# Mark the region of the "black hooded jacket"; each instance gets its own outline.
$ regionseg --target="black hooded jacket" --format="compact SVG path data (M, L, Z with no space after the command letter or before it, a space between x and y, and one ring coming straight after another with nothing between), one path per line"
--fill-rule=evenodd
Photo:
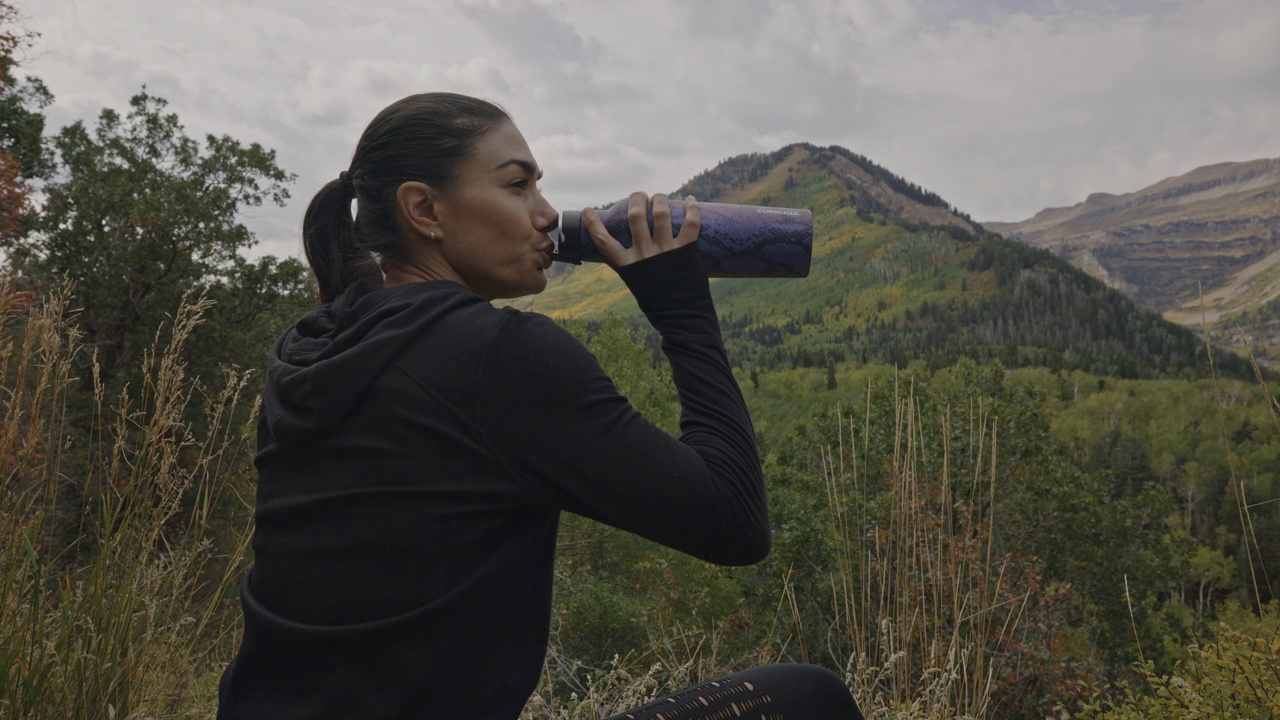
M747 565L769 552L769 530L763 483L750 420L725 356L708 287L693 245L624 267L620 273L663 340L682 404L681 437L674 439L633 410L585 347L545 316L494 307L458 284L439 280L384 289L364 281L306 316L280 338L271 352L259 432L255 563L242 585L245 637L221 682L219 718L515 718L535 686L547 644L558 512L568 510L633 532L711 562Z

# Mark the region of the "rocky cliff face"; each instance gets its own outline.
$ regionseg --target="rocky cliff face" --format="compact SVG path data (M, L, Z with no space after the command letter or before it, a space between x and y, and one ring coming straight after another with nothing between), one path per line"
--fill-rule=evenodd
M1050 250L1172 320L1193 324L1209 320L1259 306L1280 295L1280 158L1207 166L1126 195L1096 193L1073 207L1047 209L1019 223L983 223L987 229Z

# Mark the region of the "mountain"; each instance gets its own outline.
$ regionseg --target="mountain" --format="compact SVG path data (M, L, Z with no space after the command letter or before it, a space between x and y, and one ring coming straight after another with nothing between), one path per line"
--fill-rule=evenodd
M1280 295L1280 159L1210 165L1121 196L1098 192L1072 207L1047 209L1020 223L986 223L987 229L1053 252L1170 320L1199 325L1203 318L1211 322L1222 316L1258 307Z
M923 363L941 368L964 356L982 362L997 359L1007 366L1038 365L1124 377L1195 376L1207 373L1204 345L1188 330L1163 319L1052 254L991 233L933 193L844 148L794 144L774 152L737 156L695 177L673 194L691 193L707 201L809 208L815 217L812 273L805 279L714 279L711 285L731 359L743 368L820 367L842 362ZM544 293L511 304L570 321L596 322L610 313L635 318L640 311L610 268L585 264L553 278Z
M940 197L894 174L864 157L839 146L823 148L799 142L769 154L744 154L724 161L714 168L704 171L673 193L677 198L689 194L714 202L739 203L758 195L763 206L773 200L771 189L780 185L784 191L793 187L797 181L809 178L815 169L831 174L839 180L848 202L860 210L859 217L869 221L873 212L900 222L961 228L970 233L982 230L967 215L956 210Z

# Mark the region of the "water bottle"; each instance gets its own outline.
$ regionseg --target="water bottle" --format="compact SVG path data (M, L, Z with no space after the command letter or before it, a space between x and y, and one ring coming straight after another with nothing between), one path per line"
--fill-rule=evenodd
M792 278L806 277L809 272L812 249L812 215L810 210L700 202L701 224L698 241L699 254L712 277ZM574 264L585 262L605 262L583 225L580 211L565 211L559 227L559 237L552 233L556 246L551 255L552 260ZM608 232L625 247L631 247L631 236L627 217L628 201L622 200L599 213ZM673 235L678 235L684 216L684 203L673 199L669 200ZM653 228L652 209L650 205L648 223Z

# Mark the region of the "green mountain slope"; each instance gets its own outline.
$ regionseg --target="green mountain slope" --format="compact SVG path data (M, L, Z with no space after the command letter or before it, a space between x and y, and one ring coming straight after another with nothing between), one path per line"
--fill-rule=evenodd
M698 176L676 193L694 192L700 199L809 208L814 214L815 236L811 276L804 279L714 279L711 284L732 360L742 368L816 367L848 361L905 364L918 360L939 368L966 356L981 362L997 358L1007 366L1040 365L1123 377L1202 376L1208 372L1205 349L1191 332L1137 307L1132 301L1051 254L986 232L937 196L844 149L793 144L774 153L738 156ZM639 311L621 283L608 267L586 265L555 277L543 294L513 304L560 318L596 321L611 313L638 319ZM1218 371L1244 375L1248 369L1235 357L1223 357Z

